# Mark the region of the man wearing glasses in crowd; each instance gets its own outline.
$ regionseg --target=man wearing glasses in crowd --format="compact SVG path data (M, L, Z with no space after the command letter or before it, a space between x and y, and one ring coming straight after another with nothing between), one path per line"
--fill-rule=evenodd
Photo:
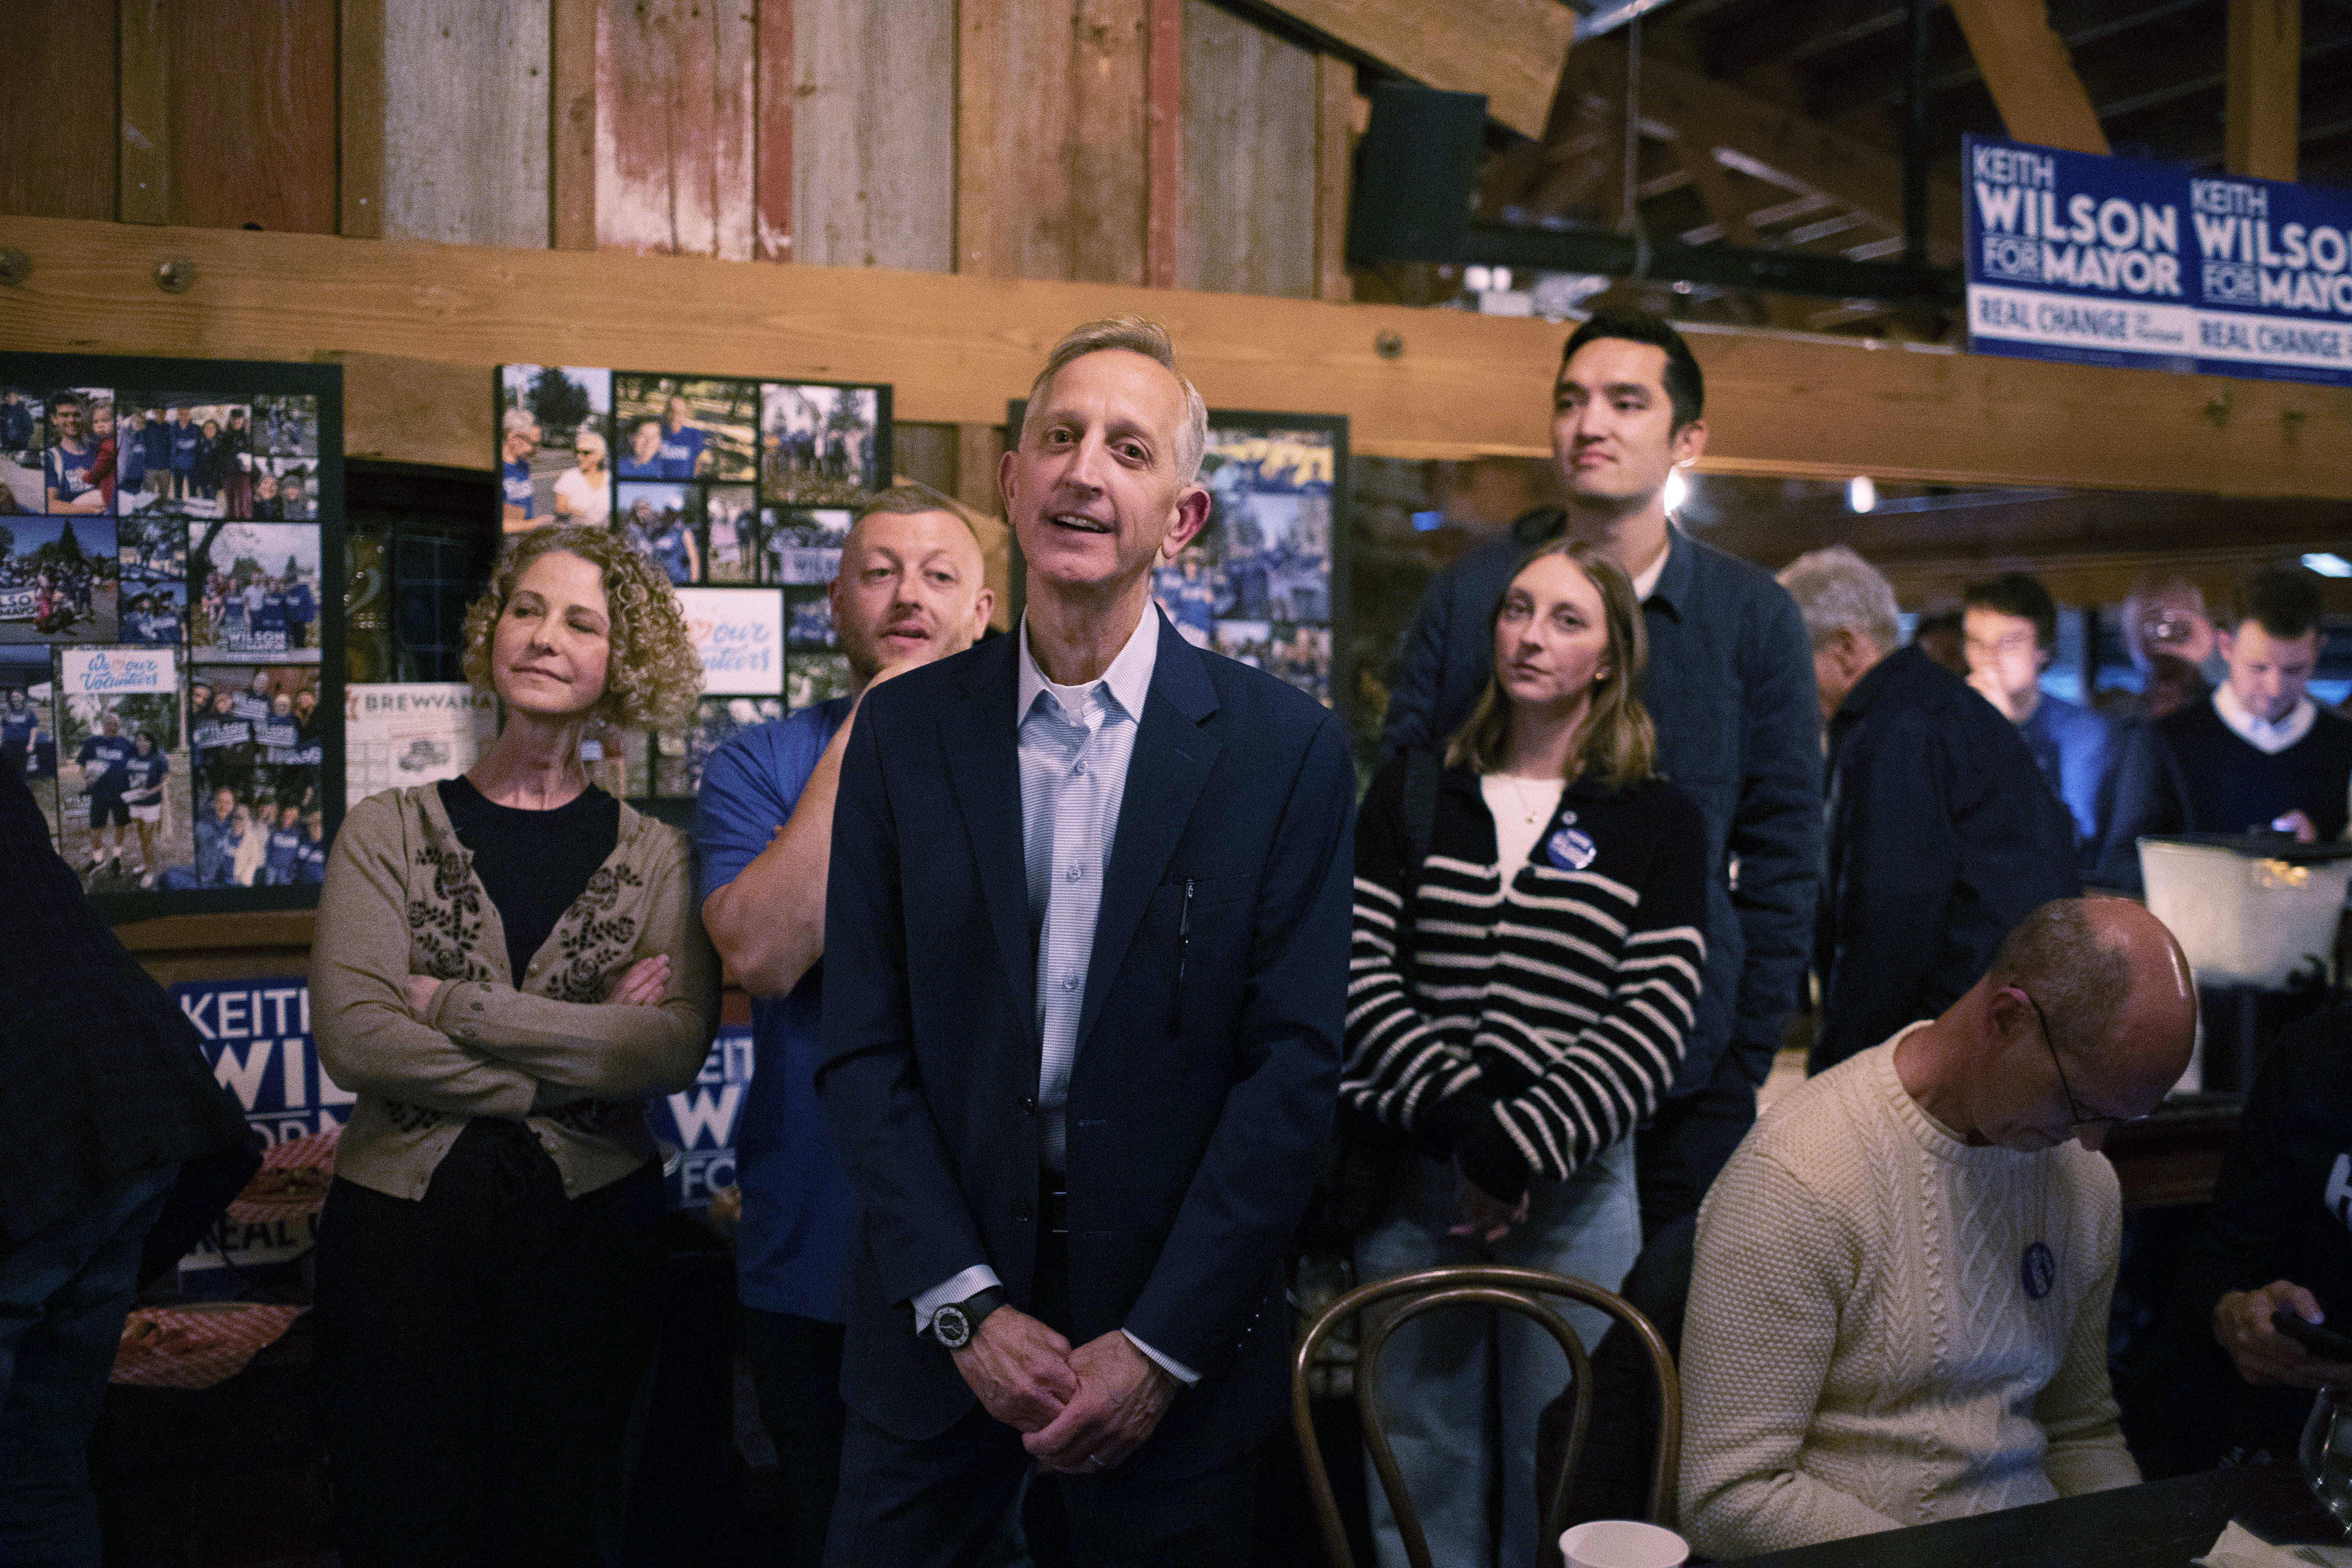
M2126 900L2063 900L2033 910L2004 941L1990 971L1939 1017L1916 1023L1794 1090L1739 1148L1702 1207L1683 1358L1687 1429L1683 1466L1684 1529L1696 1549L1719 1557L1743 1556L2136 1484L2140 1476L2122 1440L2105 1363L2105 1337L2121 1226L2117 1178L2096 1152L2111 1127L2148 1115L2187 1068L2196 1026L2195 988L2180 948L2157 919Z

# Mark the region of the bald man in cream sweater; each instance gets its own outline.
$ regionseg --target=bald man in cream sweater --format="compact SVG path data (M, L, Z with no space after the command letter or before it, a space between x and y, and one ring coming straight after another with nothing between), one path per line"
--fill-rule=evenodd
M1681 1483L1685 1531L1698 1552L1729 1559L2135 1484L2140 1477L2121 1438L2104 1353L2121 1215L2116 1178L2095 1152L2110 1126L2149 1113L2187 1068L2197 1017L2192 978L2170 932L2135 903L2067 900L2042 905L2007 937L1990 972L1946 1012L1805 1083L1752 1131L1714 1185L1700 1215L1683 1361L1686 1426Z

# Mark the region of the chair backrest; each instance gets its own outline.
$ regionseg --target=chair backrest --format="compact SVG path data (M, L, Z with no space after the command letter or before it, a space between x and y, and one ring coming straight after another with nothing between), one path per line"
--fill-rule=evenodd
M1378 1319L1362 1336L1355 1368L1355 1391L1364 1440L1412 1568L1433 1568L1430 1552L1380 1415L1376 1393L1379 1359L1391 1335L1406 1322L1427 1312L1457 1306L1514 1310L1534 1321L1559 1343L1573 1371L1571 1432L1557 1478L1538 1492L1544 1510L1539 1539L1549 1549L1563 1531L1570 1481L1581 1458L1591 1415L1592 1379L1589 1355L1579 1335L1546 1297L1564 1297L1600 1310L1637 1337L1648 1353L1658 1388L1659 1426L1649 1495L1650 1521L1672 1528L1681 1444L1681 1397L1674 1358L1650 1321L1620 1296L1583 1280L1534 1269L1490 1265L1437 1268L1362 1285L1335 1301L1310 1325L1295 1355L1293 1383L1293 1421L1330 1568L1356 1568L1312 1421L1307 1372L1319 1344L1340 1322L1378 1303L1402 1299L1402 1305Z

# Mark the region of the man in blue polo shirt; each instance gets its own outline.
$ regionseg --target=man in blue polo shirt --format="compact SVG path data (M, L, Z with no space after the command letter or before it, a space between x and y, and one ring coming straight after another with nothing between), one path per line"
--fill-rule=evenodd
M790 1563L820 1563L839 1462L845 1411L838 1392L852 1251L861 1223L860 1206L813 1080L821 1048L821 967L832 818L839 772L858 700L877 680L971 647L994 606L973 531L947 498L919 485L900 485L875 498L851 528L829 595L836 627L860 689L737 733L710 758L698 800L696 826L705 924L713 942L753 998L755 1071L737 1136L743 1217L738 1231L739 1291L761 1406L788 1490Z
M190 407L183 404L174 409L174 418L169 428L171 488L167 493L175 500L189 500L194 487L194 478L204 438L201 429L192 423Z
M2057 637L2056 605L2045 589L2027 573L2010 573L1964 588L1964 639L1969 684L2018 728L2042 773L2074 820L2077 845L2087 858L2096 855L2103 826L2098 808L2115 755L2108 723L2095 712L2042 691L2038 682L2053 658Z

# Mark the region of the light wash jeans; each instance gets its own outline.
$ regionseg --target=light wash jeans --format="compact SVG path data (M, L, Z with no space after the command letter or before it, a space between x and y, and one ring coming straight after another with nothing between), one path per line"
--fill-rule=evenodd
M0 1563L67 1564L97 1568L101 1560L99 1510L89 1475L89 1449L129 1306L146 1234L161 1213L179 1167L168 1164L140 1173L98 1211L31 1236L0 1258Z
M1543 1328L1515 1312L1454 1307L1423 1316L1396 1331L1378 1367L1379 1404L1409 1495L1438 1568L1521 1568L1537 1561L1536 1438L1539 1412L1569 1384L1568 1359ZM1447 1234L1457 1221L1454 1165L1412 1153L1401 1157L1394 1188L1381 1219L1357 1241L1356 1255L1360 1284L1442 1266L1496 1262L1567 1275L1617 1290L1642 1245L1633 1147L1630 1140L1610 1147L1565 1182L1536 1182L1527 1219L1495 1244ZM1366 1457L1375 1552L1381 1568L1408 1568L1393 1512ZM1497 1458L1488 1445L1490 1366L1499 1358L1503 1518L1500 1545L1491 1539L1487 1507ZM1612 1321L1601 1311L1551 1298L1591 1352Z

